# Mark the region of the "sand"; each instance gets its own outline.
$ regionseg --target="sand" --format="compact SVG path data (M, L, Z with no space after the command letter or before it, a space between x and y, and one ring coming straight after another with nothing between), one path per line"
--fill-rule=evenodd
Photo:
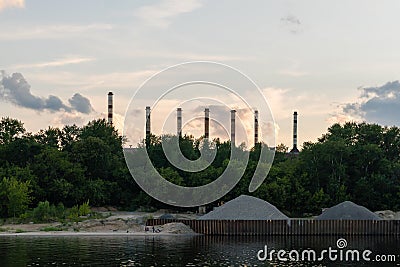
M156 231L154 234L151 227L148 227L148 231L146 231L145 222L147 218L158 218L165 212L159 211L154 213L136 212L120 212L111 212L111 216L103 219L90 219L82 221L82 222L62 224L58 222L37 224L32 223L20 224L8 224L0 225L0 236L11 235L38 235L42 236L51 235L158 235L181 234L196 234L189 227L181 223L173 223L162 226L156 226ZM196 214L174 214L174 217L186 219L193 218L197 218ZM57 229L61 231L53 231L53 229ZM105 213L109 216L110 212Z

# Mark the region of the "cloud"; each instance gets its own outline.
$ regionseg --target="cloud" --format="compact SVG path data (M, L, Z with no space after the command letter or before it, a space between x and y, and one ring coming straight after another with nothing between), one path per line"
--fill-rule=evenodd
M300 20L296 17L292 15L288 15L286 16L281 18L280 20L283 26L287 29L293 34L297 34L297 33L301 32L302 28L302 24Z
M97 31L104 31L113 29L113 26L109 24L98 24L94 24L78 25L73 24L55 25L49 26L45 25L35 26L29 25L31 26L21 27L9 26L5 29L0 32L0 40L18 40L41 39L56 39L65 38L71 36L79 35L90 32Z
M328 117L333 120L331 112L332 108L332 98L324 93L324 89L319 93L306 92L303 90L292 88L279 88L269 87L261 90L267 100L273 114L276 123L275 128L276 130L277 144L282 143L291 146L292 142L293 116L293 111L298 111L298 118L299 122L298 127L298 137L299 145L306 141L315 140L320 136L333 121L328 121Z
M25 1L23 0L0 0L0 12L5 9L8 8L24 8L25 6Z
M277 72L280 74L293 77L301 77L309 75L307 72L296 70L290 69L286 69L288 70L284 70Z
M41 71L36 72L32 77L35 83L44 83L59 86L65 88L67 87L71 89L78 87L82 90L85 90L93 88L110 90L110 88L129 89L136 88L147 79L159 71L158 69L150 69L148 70L143 70L134 72L108 72L92 74L85 74L77 72L54 70L46 72Z
M66 57L68 58L63 58L58 60L29 64L22 64L10 66L10 68L15 69L40 68L49 67L56 67L73 64L78 64L80 63L93 61L95 60L94 58L82 57Z
M40 111L47 110L52 112L61 111L71 112L75 111L88 114L93 110L89 100L79 94L76 94L69 100L70 106L65 105L59 97L51 95L46 98L35 96L30 91L31 87L21 73L14 73L10 76L6 75L4 71L1 71L0 79L0 99L4 101L9 102L18 106Z
M388 82L381 86L360 88L361 92L360 96L354 103L347 103L340 105L340 109L339 115L346 117L350 120L354 120L356 121L363 120L370 122L386 125L400 125L400 118L398 115L400 108L400 82L398 81Z
M152 5L144 6L140 8L135 12L135 16L147 24L157 27L164 28L168 27L170 24L172 19L177 16L182 14L191 12L196 9L201 8L202 4L199 0L187 0L183 1L179 0L162 0L156 4Z
M197 61L195 60L206 61L252 61L256 60L256 58L246 55L247 56L233 55L214 54L198 53L188 52L182 51L176 52L160 50L156 51L152 50L139 50L135 49L134 51L123 52L125 56L128 56L134 58L154 58L171 59L190 60Z
M75 93L72 98L68 100L68 101L72 108L81 113L85 113L86 114L90 113L93 109L88 98L84 97L80 94L79 93Z
M90 119L83 118L80 114L74 113L61 113L60 115L53 118L51 122L51 125L55 127L59 127L61 128L65 125L72 125L74 124L80 126L84 124L85 122L89 120Z

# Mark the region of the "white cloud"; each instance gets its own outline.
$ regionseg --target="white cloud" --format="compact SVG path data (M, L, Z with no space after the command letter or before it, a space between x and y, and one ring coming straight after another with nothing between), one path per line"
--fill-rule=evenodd
M300 77L309 75L309 73L303 70L302 71L301 63L298 61L294 59L290 59L289 62L288 66L284 69L281 70L277 72L278 74L283 75L294 77Z
M271 88L264 88L262 91L269 104L276 123L278 128L279 135L277 135L277 144L284 143L290 146L292 142L292 118L294 111L298 111L299 117L299 127L298 132L299 140L299 144L301 144L305 141L314 140L319 137L321 133L323 133L328 125L325 125L331 122L330 113L332 110L331 99L327 96L323 94L311 94L305 91L300 92L293 89Z
M77 64L85 62L93 61L95 60L94 58L82 57L68 57L60 59L57 60L44 62L27 64L21 64L10 66L9 68L14 69L18 69L37 68L52 67L56 67L73 64Z
M150 50L139 50L135 49L134 51L123 51L125 57L126 56L137 58L139 57L142 58L146 58L169 59L176 59L190 61L218 61L216 62L223 61L244 61L255 60L255 58L250 56L227 55L219 54L207 54L203 53L183 52L179 52L156 50L158 51Z
M79 126L82 126L85 122L86 124L86 119L83 117L87 117L87 114L86 116L78 113L58 113L51 121L51 125L54 127L62 128L65 125L71 125L75 124Z
M296 70L290 69L286 69L288 70L284 70L277 72L280 74L293 77L302 77L308 75L308 73L303 71Z
M169 26L173 18L181 14L192 12L192 11L201 7L202 3L197 0L187 0L183 1L179 0L161 0L158 4L152 5L144 6L140 8L135 12L135 16L141 20L148 24L156 27L165 28Z
M54 39L65 38L69 36L74 35L90 32L97 31L102 31L109 30L113 29L113 26L109 24L93 24L81 25L67 24L63 25L57 25L47 26L43 25L39 26L31 26L27 27L19 26L20 27L13 26L8 27L0 32L0 40L18 40L41 39Z
M128 88L135 89L148 78L160 70L142 70L144 71L122 72L116 72L93 74L84 74L76 72L55 71L44 73L46 72L38 72L31 76L31 80L37 83L42 83L49 84L53 86L71 87L74 88L78 87L83 90L94 88L107 88L105 89L116 88L121 89Z
M8 8L24 8L25 6L25 1L23 0L0 0L0 12L5 9Z

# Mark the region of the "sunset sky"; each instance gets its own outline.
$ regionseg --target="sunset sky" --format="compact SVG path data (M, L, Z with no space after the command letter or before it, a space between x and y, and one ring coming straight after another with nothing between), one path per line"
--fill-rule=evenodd
M8 116L24 121L27 130L35 132L49 126L60 127L64 124L84 124L92 119L105 117L108 91L115 93L115 125L122 130L125 115L130 99L142 83L156 73L172 65L190 61L212 61L232 66L250 77L260 88L269 103L276 123L277 141L291 147L292 113L296 110L299 114L299 143L317 140L332 123L353 120L400 126L400 15L400 2L396 0L374 1L370 0L326 1L315 0L233 1L192 0L118 1L88 0L84 1L60 1L0 0L0 117ZM142 103L137 109L144 113L147 98L144 93ZM160 118L154 118L154 123L164 123Z

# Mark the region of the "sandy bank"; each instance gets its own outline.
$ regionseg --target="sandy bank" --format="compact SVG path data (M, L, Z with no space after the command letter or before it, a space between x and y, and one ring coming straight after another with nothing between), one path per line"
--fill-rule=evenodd
M36 224L32 223L22 224L6 224L0 226L0 236L11 235L25 236L32 235L38 235L42 236L51 235L65 236L76 235L173 235L180 234L187 235L196 234L189 227L181 223L172 223L160 226L150 227L145 227L146 218L157 218L164 213L158 212L153 213L133 212L112 212L110 217L99 219L90 219L79 222L61 223L57 222L51 223ZM194 214L176 214L175 217L181 219L194 219L198 216ZM106 215L110 215L109 211Z

